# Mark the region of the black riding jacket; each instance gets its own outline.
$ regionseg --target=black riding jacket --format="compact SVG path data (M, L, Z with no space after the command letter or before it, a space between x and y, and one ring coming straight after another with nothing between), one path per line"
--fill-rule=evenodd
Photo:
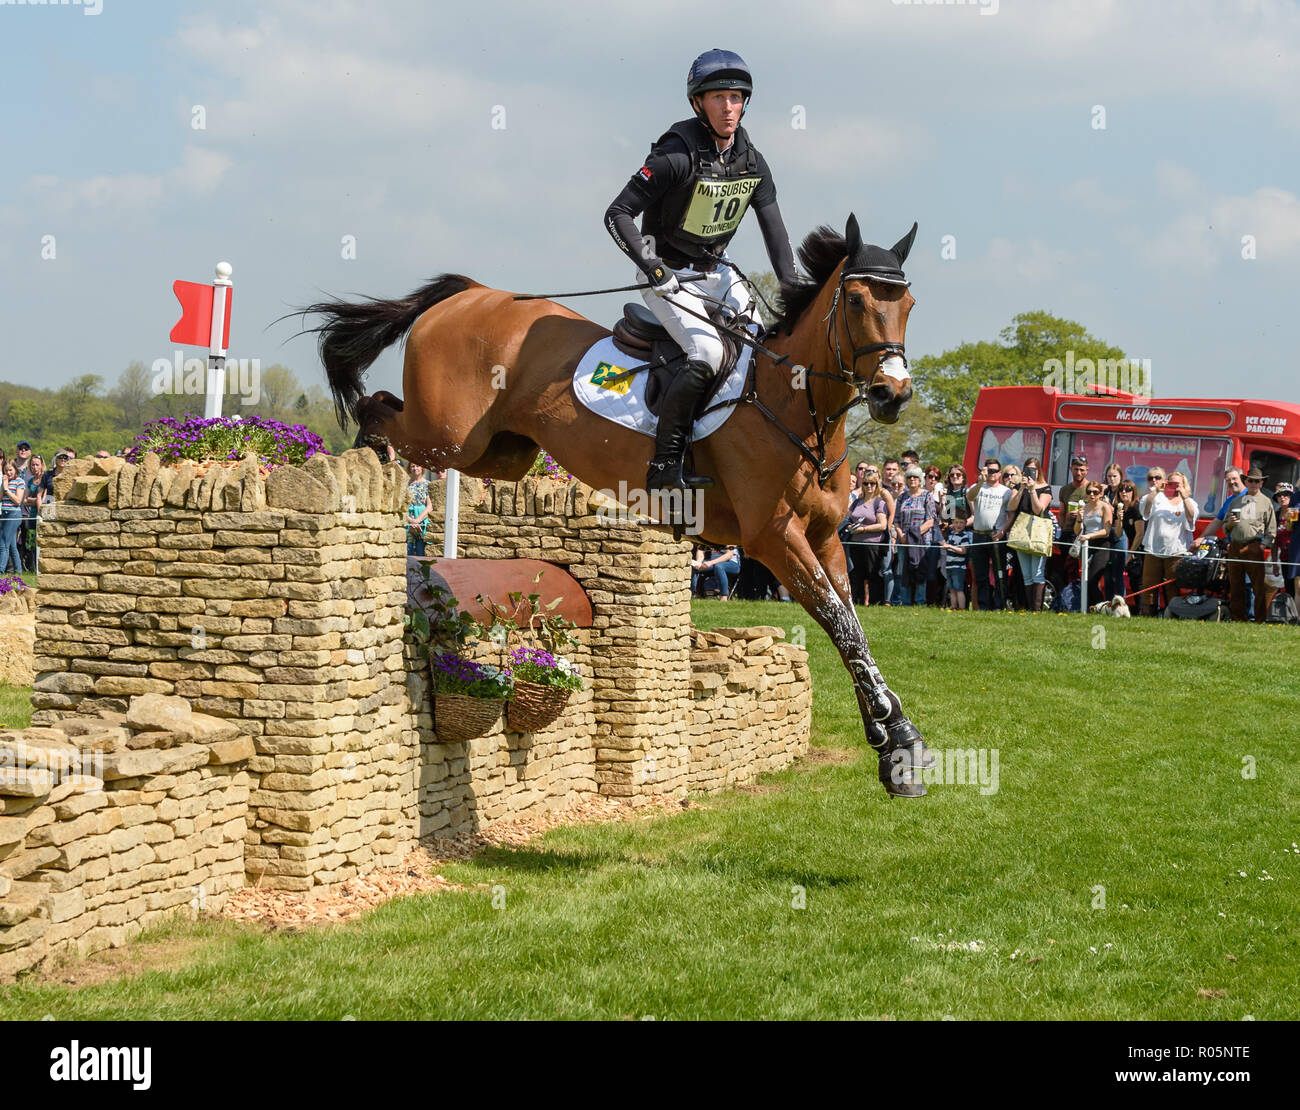
M712 135L697 118L676 123L653 146L645 162L605 212L605 226L618 248L656 283L662 280L665 267L676 269L712 261L722 254L748 208L756 211L771 264L780 281L795 280L793 254L779 210L775 185L765 158L752 145L743 127L737 127L731 146L719 155ZM633 218L644 213L639 234ZM647 250L642 237L652 239Z

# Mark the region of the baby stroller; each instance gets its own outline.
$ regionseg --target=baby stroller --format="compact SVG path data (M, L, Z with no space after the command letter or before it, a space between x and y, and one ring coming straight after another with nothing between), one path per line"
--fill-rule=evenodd
M1174 585L1180 592L1180 596L1172 597L1163 614L1166 618L1219 621L1230 619L1227 597L1227 542L1221 539L1203 540L1196 545L1192 553L1176 563L1174 571Z

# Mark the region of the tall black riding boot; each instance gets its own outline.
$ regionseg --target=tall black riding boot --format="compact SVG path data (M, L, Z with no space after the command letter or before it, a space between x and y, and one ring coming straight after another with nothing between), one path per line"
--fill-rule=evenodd
M691 360L686 363L661 400L656 437L655 453L648 470L646 489L695 489L711 487L714 483L712 479L687 473L685 467L685 454L693 421L694 409L700 397L711 385L714 371L707 363Z

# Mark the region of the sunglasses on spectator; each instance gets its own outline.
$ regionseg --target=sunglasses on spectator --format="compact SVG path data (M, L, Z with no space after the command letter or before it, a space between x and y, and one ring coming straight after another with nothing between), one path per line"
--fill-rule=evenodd
M1263 479L1261 478L1246 478L1245 481L1252 483L1262 483Z

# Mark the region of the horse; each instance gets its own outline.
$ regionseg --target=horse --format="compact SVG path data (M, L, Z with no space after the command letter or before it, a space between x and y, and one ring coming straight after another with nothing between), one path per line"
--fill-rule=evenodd
M844 415L863 400L875 421L894 424L912 392L904 350L906 321L915 302L901 269L916 235L916 224L891 250L863 243L856 218L850 214L843 237L824 225L810 233L797 251L805 274L780 287L781 314L752 359L746 393L721 428L693 446L696 473L715 479L703 492L701 540L718 546L735 544L769 568L833 641L852 680L867 740L878 756L878 776L890 796L919 797L927 793L917 771L935 760L876 665L851 598L844 548L836 535L850 495ZM325 322L305 330L315 334L341 425L351 418L359 426L358 444L385 437L401 456L431 468L453 468L476 477L515 481L525 476L543 447L568 472L597 489L641 490L654 441L586 410L570 383L580 358L611 331L550 299L520 299L459 274L443 274L403 299L323 302L300 310ZM364 396L362 376L380 352L406 335L403 398L384 391Z

